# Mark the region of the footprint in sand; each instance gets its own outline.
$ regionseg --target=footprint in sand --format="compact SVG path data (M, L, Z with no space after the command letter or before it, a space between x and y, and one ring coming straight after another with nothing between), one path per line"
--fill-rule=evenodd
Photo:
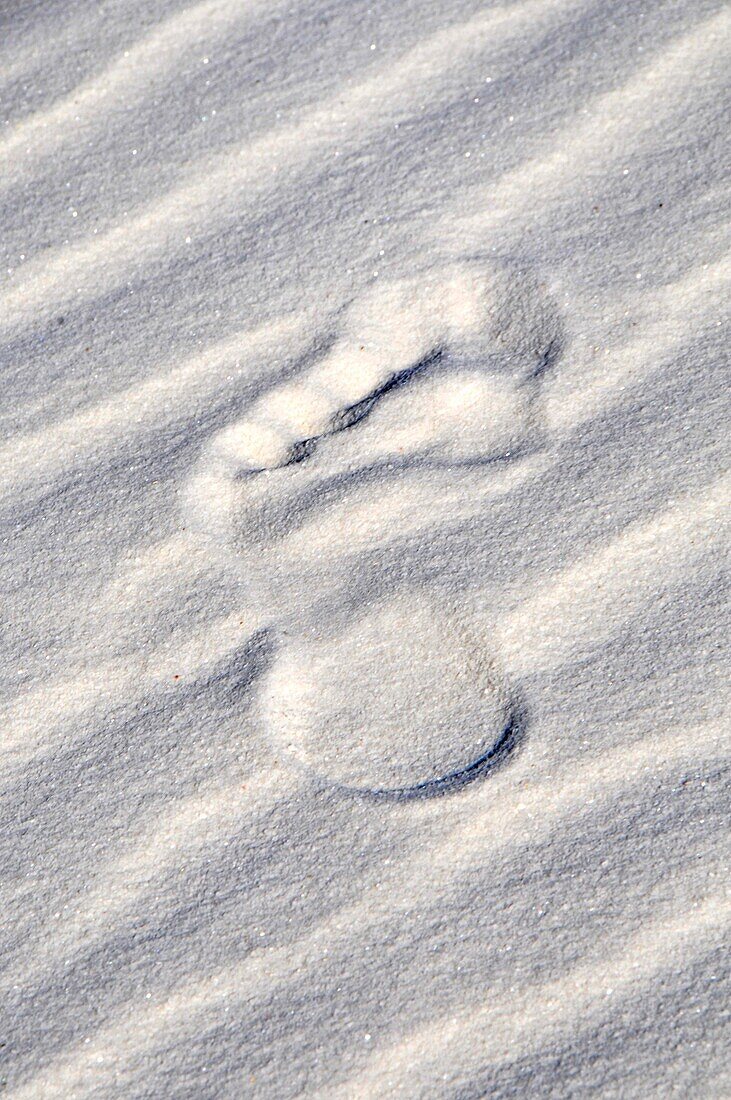
M428 582L419 576L418 545L435 526L463 513L465 495L544 446L540 412L540 379L561 352L561 334L556 312L534 282L514 270L474 260L445 264L437 271L377 286L350 306L331 350L291 381L255 401L243 419L218 433L207 446L185 490L186 527L207 540L212 551L235 557L262 608L270 615L278 651L259 695L261 715L275 750L328 782L375 796L406 798L440 793L483 775L510 752L520 733L522 716L515 685L509 684L482 625L474 623L446 584ZM393 544L400 548L385 567L378 554Z

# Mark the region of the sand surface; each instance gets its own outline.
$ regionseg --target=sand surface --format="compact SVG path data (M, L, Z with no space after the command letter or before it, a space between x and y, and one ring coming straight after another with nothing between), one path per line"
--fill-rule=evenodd
M7 0L0 4L0 508L1 562L0 1091L16 1100L163 1098L720 1098L729 1096L729 611L730 457L728 132L731 12L713 0Z

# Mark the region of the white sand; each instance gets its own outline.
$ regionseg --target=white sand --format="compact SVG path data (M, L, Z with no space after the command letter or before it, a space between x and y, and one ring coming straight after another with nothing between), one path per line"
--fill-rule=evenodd
M717 0L524 0L509 6L468 0L125 0L29 0L0 6L0 236L2 711L0 1091L13 1098L166 1097L720 1098L729 1096L729 557L730 513L728 101L731 15Z

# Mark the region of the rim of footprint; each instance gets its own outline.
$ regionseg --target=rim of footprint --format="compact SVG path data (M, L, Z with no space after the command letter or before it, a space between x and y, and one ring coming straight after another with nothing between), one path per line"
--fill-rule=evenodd
M450 791L484 775L507 758L525 733L525 717L517 686L509 683L498 654L490 651L489 625L471 605L470 594L450 591L451 562L436 576L418 571L419 541L463 511L467 499L484 508L483 487L544 445L540 396L541 378L559 356L563 341L556 309L532 276L476 257L375 286L348 306L331 347L315 361L297 365L292 379L257 398L242 418L212 436L193 471L185 492L186 529L245 573L253 598L270 620L275 654L259 685L257 709L273 750L325 782L380 798L425 797Z

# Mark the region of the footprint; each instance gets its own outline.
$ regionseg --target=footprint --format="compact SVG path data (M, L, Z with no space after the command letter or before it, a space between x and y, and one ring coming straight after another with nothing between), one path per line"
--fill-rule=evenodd
M362 572L362 559L405 530L400 516L409 501L423 532L439 521L439 503L470 488L464 473L484 479L528 456L544 444L540 412L540 378L561 351L561 334L555 311L536 285L506 267L487 265L478 258L376 287L350 306L344 317L340 338L322 360L292 382L270 391L251 406L244 418L217 434L205 450L185 490L186 528L205 540L212 551L238 561L254 596L271 616L279 650L260 695L261 714L273 747L326 782L383 797L415 797L440 793L483 774L502 759L518 739L521 716L515 693L478 628L439 591L427 591L414 576L387 597L375 584L353 609L348 580ZM324 530L322 551L303 558L298 548Z

